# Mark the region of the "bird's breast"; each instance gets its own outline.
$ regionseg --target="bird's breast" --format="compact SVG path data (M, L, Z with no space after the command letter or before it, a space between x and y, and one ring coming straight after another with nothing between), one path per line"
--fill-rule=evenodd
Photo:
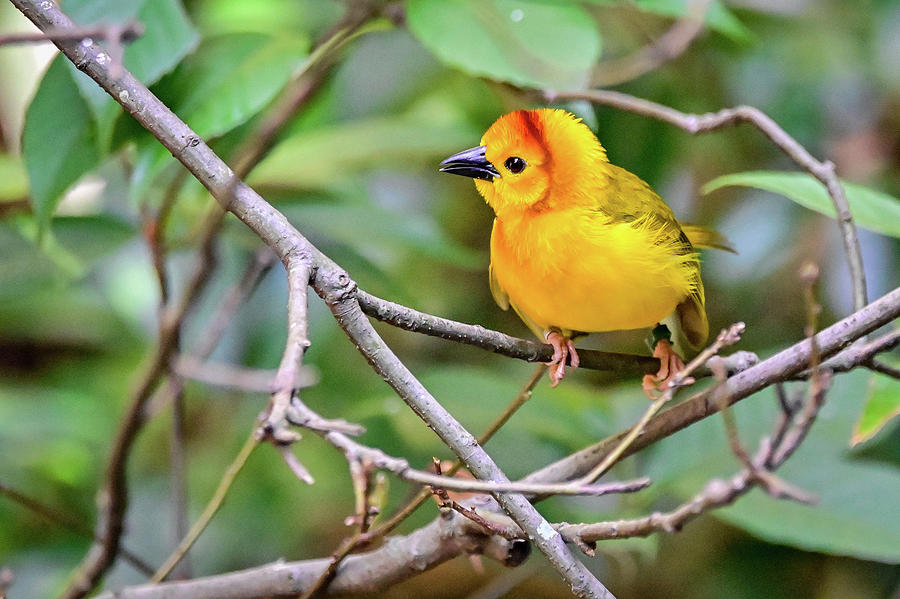
M491 264L497 281L517 308L545 330L554 327L564 330L592 332L650 327L671 313L690 291L691 282L688 261L672 247L657 243L652 231L623 222L612 222L609 217L595 210L572 209L526 214L520 218L495 220L491 241Z

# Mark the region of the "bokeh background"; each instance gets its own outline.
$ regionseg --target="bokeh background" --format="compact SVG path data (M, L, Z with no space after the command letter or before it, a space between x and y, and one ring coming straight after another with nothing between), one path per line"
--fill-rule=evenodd
M680 1L412 1L390 6L397 23L382 18L349 43L324 83L248 180L367 291L421 310L527 337L527 328L492 303L487 284L487 248L492 215L466 179L436 173L440 159L472 145L501 113L538 104L519 87L583 86L595 61L627 55L660 36L689 9ZM174 290L183 287L195 259L195 244L209 198L152 139L70 69L47 46L0 46L0 482L92 526L96 496L114 430L155 342L159 289L142 229L141 211L155 211L175 180L178 197L167 233ZM853 448L850 438L871 397L897 404L898 382L863 371L840 376L809 439L782 471L783 477L819 495L815 508L780 502L755 491L735 505L700 518L678 534L603 543L587 563L620 598L815 598L896 597L900 551L900 436L893 421ZM705 29L680 57L616 89L694 113L747 103L766 112L815 156L834 160L842 178L878 191L881 210L900 192L900 4L892 1L741 0L711 3ZM835 221L770 192L734 186L703 194L702 185L726 173L797 168L748 125L696 137L632 113L566 103L597 131L612 160L649 181L684 221L709 224L728 236L740 253L706 252L703 265L712 331L742 319L749 327L740 348L768 356L803 336L804 309L796 272L808 260L820 265L824 325L852 311L849 274ZM303 61L313 43L340 19L348 3L313 0L187 0L62 3L84 23L138 16L165 49L137 67L138 48L125 62L225 157L237 147ZM317 482L300 484L270 446L256 450L221 510L189 556L195 575L220 573L270 562L328 556L348 531L342 521L354 508L345 459L312 434L294 448ZM632 423L646 404L636 382L579 370L553 391L545 384L487 448L511 477L521 476ZM302 396L318 412L364 424L364 442L423 466L448 451L371 370L313 295L309 362L321 379ZM700 490L708 479L739 470L715 417L664 441L617 467L616 476L651 475L653 488L621 499L551 499L540 506L551 520L583 521L632 517L674 507ZM517 393L532 365L378 325L386 340L443 404L474 432L486 426ZM266 396L190 383L185 394L189 515L196 518L266 403ZM42 597L58 593L90 542L0 495L0 563L15 574L12 597ZM152 563L161 563L174 543L169 457L171 408L158 406L130 461L131 498L124 544ZM516 570L459 559L383 593L383 597L566 597L569 591L538 555ZM214 360L260 368L276 367L284 344L286 290L283 271L275 267L236 316ZM259 242L232 218L217 245L218 269L183 332L184 347L195 344L224 290L234 282ZM860 229L870 299L895 288L900 280L900 244L892 236ZM743 402L735 412L744 443L753 448L777 416L774 394L767 391ZM587 346L645 352L641 335L610 335L586 341ZM0 33L32 29L9 3L0 3ZM106 581L111 586L139 583L142 575L120 563ZM411 495L410 487L392 479L387 511ZM429 503L400 532L430 521L437 509ZM507 33L520 20L530 27L524 41ZM487 47L485 65L474 64L466 51ZM535 26L535 11L549 11Z

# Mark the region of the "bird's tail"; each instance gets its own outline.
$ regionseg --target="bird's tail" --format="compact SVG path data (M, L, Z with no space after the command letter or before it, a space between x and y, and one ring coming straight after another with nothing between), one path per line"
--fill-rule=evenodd
M689 224L681 223L682 230L688 238L694 248L718 249L737 254L736 250L731 243L725 236L718 232L700 225Z

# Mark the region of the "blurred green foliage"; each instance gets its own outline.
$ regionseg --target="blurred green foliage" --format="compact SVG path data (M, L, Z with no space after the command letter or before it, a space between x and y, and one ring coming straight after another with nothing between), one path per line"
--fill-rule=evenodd
M407 23L377 27L349 42L334 70L248 180L322 250L343 265L365 290L419 309L524 336L525 326L492 304L485 276L491 215L468 182L436 173L438 160L471 145L500 113L532 104L511 84L555 88L584 85L596 60L627 54L661 35L691 4L683 1L411 0L399 3ZM143 234L142 215L157 210L167 189L178 194L167 232L173 290L190 276L195 241L209 200L197 182L179 176L180 165L68 62L31 47L0 48L0 410L0 481L89 524L111 437L137 377L154 348L159 290ZM886 376L860 372L839 377L816 427L782 475L821 497L814 508L785 503L757 493L688 527L681 535L603 543L591 565L620 597L879 597L892 591L900 558L900 436L895 419L900 393ZM894 1L762 1L709 3L705 32L686 53L660 69L622 86L622 90L689 112L750 103L766 112L816 156L834 159L862 227L861 238L871 298L899 285L900 253L897 237L900 130L900 10ZM848 313L851 303L847 270L835 221L805 208L828 213L822 192L749 126L693 138L668 126L613 109L567 104L592 125L614 161L649 181L684 220L713 225L731 238L741 254L707 253L704 266L712 329L743 319L749 328L741 347L767 355L803 336L804 316L795 272L808 259L822 266L823 323ZM125 51L125 63L227 159L323 37L340 20L345 4L320 0L66 1L61 5L81 23L139 18L147 33ZM308 488L297 481L269 446L254 453L221 512L190 554L196 574L218 573L275 560L327 556L342 538L354 503L344 458L311 434L295 450L318 481ZM647 404L635 382L580 371L555 390L544 386L487 447L511 476L521 476L632 423ZM315 296L311 298L309 362L322 377L303 397L317 412L365 424L364 442L421 465L448 452L369 368ZM554 498L541 505L548 518L573 521L631 517L674 506L699 491L708 479L738 470L719 419L708 419L617 466L617 476L650 475L656 484L645 492L617 499ZM380 332L433 393L473 432L483 428L513 398L533 367L494 355L379 325ZM189 514L196 518L266 402L265 396L189 384L186 395ZM0 562L16 574L13 597L55 594L89 542L0 497ZM125 545L156 565L174 545L168 475L171 419L165 406L142 433L129 468L132 490ZM214 360L264 368L276 367L285 338L285 277L276 268L237 313ZM522 574L487 563L484 575L460 559L384 595L458 597L500 576L521 578L511 596L568 597L567 590L537 556ZM229 221L218 247L219 267L183 332L184 348L194 348L217 303L259 243L237 222ZM752 449L777 416L775 398L763 392L735 410L744 444ZM640 335L602 335L587 344L622 351L642 351ZM0 3L0 32L28 29L11 5ZM108 578L109 586L141 582L142 577L123 563ZM400 505L411 489L393 479L387 509ZM431 505L411 518L407 530L435 516ZM707 187L742 185L702 195ZM854 430L865 440L850 448Z

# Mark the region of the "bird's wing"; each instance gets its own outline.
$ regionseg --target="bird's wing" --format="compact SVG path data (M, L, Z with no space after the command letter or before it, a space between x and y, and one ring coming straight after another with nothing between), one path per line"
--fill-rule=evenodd
M682 230L671 209L649 185L637 176L623 168L610 164L604 166L609 169L609 183L608 192L597 198L598 209L610 216L616 222L629 222L641 219L650 219L652 228L663 232L673 240L681 240ZM684 254L694 251L689 241L685 238L686 246Z
M616 222L630 222L648 218L650 227L659 233L662 241L671 241L679 254L690 254L694 252L694 247L669 207L649 185L632 173L614 165L607 165L611 172L608 178L610 187L609 192L598 199L598 209L608 215ZM691 276L695 283L694 291L676 307L677 321L688 345L695 349L704 343L708 335L708 324L705 309L705 297L700 272L699 261L695 260L688 264L692 270Z
M510 306L509 296L499 283L494 273L493 264L489 265L489 284L491 293L495 301L501 309L508 310Z

